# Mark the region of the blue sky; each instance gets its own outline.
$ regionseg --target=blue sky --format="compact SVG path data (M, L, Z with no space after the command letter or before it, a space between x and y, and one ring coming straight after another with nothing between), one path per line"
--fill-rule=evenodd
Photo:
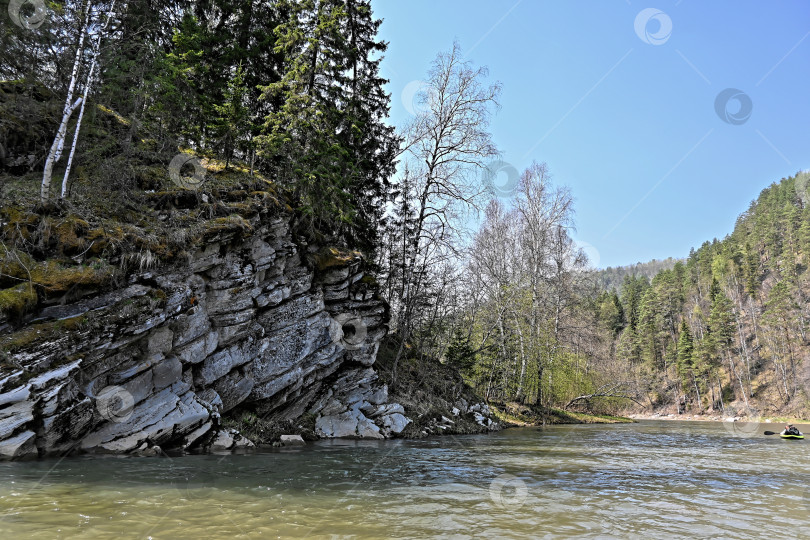
M492 125L493 137L505 160L521 171L534 160L547 162L556 183L571 187L576 203L577 239L600 268L671 256L682 257L706 240L723 237L733 229L735 220L766 185L810 166L810 1L702 1L694 0L643 2L636 0L588 1L488 0L374 0L375 16L385 19L379 34L391 44L382 65L392 96L391 122L401 126L409 116L408 87L423 78L434 56L457 40L469 61L489 68L491 81L502 82L501 108ZM733 123L721 119L714 104L718 95L730 87L745 94L720 108ZM750 116L742 108L747 95L751 102Z

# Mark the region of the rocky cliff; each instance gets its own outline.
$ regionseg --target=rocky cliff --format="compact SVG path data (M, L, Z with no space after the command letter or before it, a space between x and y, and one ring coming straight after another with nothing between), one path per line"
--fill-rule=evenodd
M116 290L87 295L72 302L41 306L20 327L6 327L0 338L4 360L0 373L0 455L6 459L78 452L148 453L157 446L163 449L230 448L250 446L254 443L223 426L222 417L244 408L266 419L285 420L313 418L318 436L380 438L397 435L410 421L399 404L389 402L387 387L379 381L373 367L380 342L387 332L388 312L358 254L314 248L295 242L290 230L292 216L283 215L250 222L251 234L243 236L228 226L212 233L180 264L164 265L162 270L134 273Z

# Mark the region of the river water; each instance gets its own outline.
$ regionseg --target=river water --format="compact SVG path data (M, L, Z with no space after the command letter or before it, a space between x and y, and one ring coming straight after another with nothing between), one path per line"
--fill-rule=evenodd
M0 538L324 538L443 537L447 538L670 537L718 537L733 538L806 536L810 521L810 441L788 441L761 433L767 429L778 431L778 426L701 422L647 421L634 424L561 426L511 429L487 436L445 437L419 441L323 441L303 447L242 455L206 455L166 458L83 457L26 462L0 463Z

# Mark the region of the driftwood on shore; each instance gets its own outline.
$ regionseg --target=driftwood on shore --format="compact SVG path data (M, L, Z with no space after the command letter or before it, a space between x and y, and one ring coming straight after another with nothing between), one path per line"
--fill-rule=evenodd
M591 394L584 394L571 399L562 409L567 410L573 405L579 402L589 402L594 398L602 397L607 398L614 398L627 399L643 406L634 396L628 394L624 389L624 383L617 383L613 384L604 385Z

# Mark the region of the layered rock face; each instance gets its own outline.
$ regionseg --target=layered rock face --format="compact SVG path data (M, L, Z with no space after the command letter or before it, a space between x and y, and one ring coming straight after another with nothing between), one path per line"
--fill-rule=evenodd
M397 434L410 422L400 405L388 403L387 388L379 382L373 368L379 344L387 331L387 306L376 294L374 281L365 275L360 256L334 252L308 253L293 242L287 217L253 224L254 230L246 237L230 230L215 234L184 266L134 276L116 292L87 297L74 304L46 307L26 326L10 336L18 341L7 367L0 371L0 457L13 458L59 454L74 451L127 453L148 452L153 446L187 448L198 446L229 449L253 444L237 433L220 427L221 416L237 408L248 409L265 418L291 421L308 412L315 416L317 434L327 437L389 437Z

